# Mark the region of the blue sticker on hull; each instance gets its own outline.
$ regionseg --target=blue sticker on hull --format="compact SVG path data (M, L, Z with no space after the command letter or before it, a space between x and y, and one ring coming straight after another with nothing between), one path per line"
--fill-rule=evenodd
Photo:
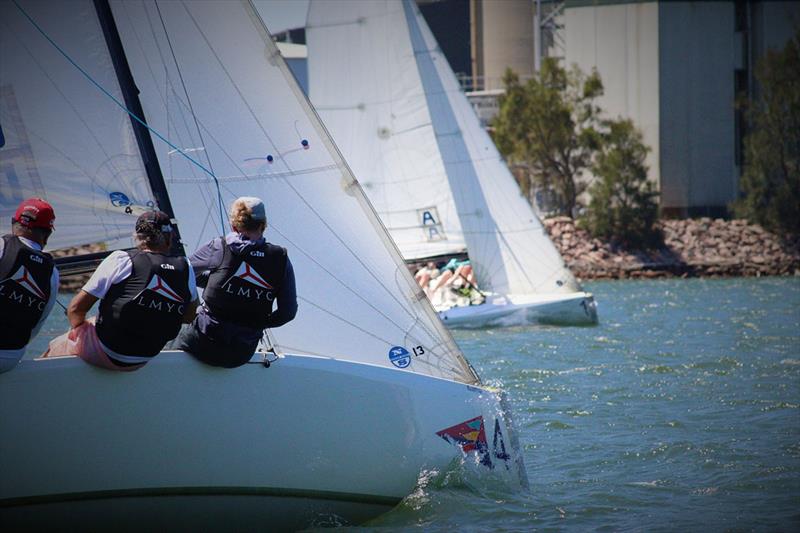
M411 356L407 349L401 346L395 346L390 349L388 354L390 360L393 365L399 368L404 368L408 367L411 361Z

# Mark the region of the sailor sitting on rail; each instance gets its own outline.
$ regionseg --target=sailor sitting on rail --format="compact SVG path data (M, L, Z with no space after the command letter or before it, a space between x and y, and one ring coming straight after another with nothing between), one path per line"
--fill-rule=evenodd
M135 228L135 238L138 248L134 251L117 251L106 257L83 288L70 302L67 313L72 330L52 341L46 356L76 355L91 365L111 370L130 371L140 368L163 349L166 343L178 334L182 322L188 322L194 315L198 301L194 273L185 257L169 254L172 241L172 226L169 216L159 211L148 211L138 217ZM86 320L86 314L99 298L100 302L98 318Z
M265 329L278 327L292 320L297 313L297 304L294 271L285 248L266 242L263 236L267 223L264 204L258 197L240 197L231 205L230 222L233 231L224 237L216 238L196 251L190 260L198 275L198 285L205 288L203 295L204 302L193 322L182 330L173 347L187 352L209 365L230 368L241 366L250 360ZM274 301L278 306L273 312Z
M38 197L22 201L12 219L12 234L4 235L0 241L0 318L0 373L13 369L22 358L30 341L36 336L50 312L56 299L59 282L59 274L50 255L42 251L53 229L54 211L50 204Z

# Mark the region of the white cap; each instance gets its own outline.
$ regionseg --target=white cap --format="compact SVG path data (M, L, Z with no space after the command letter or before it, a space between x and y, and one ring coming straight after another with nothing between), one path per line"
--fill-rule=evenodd
M251 212L251 218L254 220L266 222L267 218L263 201L259 198L255 197L240 197L234 202L237 203L242 202Z

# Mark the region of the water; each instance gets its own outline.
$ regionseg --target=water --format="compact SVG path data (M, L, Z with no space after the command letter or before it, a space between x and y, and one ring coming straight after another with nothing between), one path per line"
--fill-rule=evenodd
M517 531L560 528L579 530L800 530L800 280L792 278L763 279L624 281L587 284L598 300L601 325L590 328L529 327L455 333L458 342L485 382L508 390L531 484L528 494L515 491L460 467L425 478L418 489L394 510L359 529L391 530L486 530ZM58 307L43 333L61 333L67 326ZM38 351L47 343L42 334L32 352Z
M440 475L399 507L367 525L378 529L489 530L518 531L559 528L579 530L800 530L800 279L772 279L621 281L586 284L598 299L601 325L593 328L520 328L456 333L457 341L485 381L509 391L532 489L526 494L482 485L453 472Z

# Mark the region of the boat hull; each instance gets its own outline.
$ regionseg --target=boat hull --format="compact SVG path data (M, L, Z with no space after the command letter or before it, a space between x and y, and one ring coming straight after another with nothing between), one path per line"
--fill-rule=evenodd
M527 483L511 424L498 392L394 369L311 356L285 356L267 368L255 362L233 370L211 368L180 352L166 352L135 373L115 373L93 368L74 358L22 362L16 370L0 375L0 420L6 437L0 441L0 521L17 529L49 529L69 524L73 529L146 528L240 530L264 523L271 529L297 529L315 525L360 523L388 510L412 492L422 472L445 469L461 456L519 486ZM481 416L484 447L464 454L464 447L440 432ZM499 431L505 452L492 447L493 431Z
M440 317L448 328L461 329L512 326L535 324L586 326L598 324L596 304L592 294L584 292L543 295L512 295L506 296L488 295L484 304L461 307L455 307L439 312Z

